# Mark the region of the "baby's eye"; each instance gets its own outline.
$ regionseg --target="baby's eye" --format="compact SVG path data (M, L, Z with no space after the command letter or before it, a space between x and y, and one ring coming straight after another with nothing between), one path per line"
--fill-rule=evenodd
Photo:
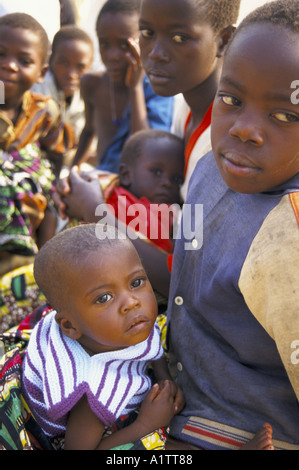
M227 95L220 95L220 98L222 102L226 105L231 106L236 106L240 105L240 100L234 97L235 96Z
M281 122L288 123L296 122L299 121L299 117L297 115L289 113L281 112L277 112L279 113L274 113L273 116L276 119Z
M108 302L112 299L112 295L110 294L104 294L100 296L96 299L96 303L98 303L103 304Z
M133 288L137 288L143 286L145 282L145 278L138 278L133 281L132 281L131 285Z
M156 168L152 168L151 171L155 176L159 176L163 173L162 172L160 169Z
M183 183L183 178L180 176L176 175L175 177L174 175L173 181L175 184L182 185Z

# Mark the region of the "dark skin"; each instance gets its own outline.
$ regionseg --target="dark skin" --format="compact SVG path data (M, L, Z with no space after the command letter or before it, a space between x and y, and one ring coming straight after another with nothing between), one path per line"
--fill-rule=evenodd
M45 75L48 69L48 65L43 60L43 56L40 44L40 37L35 32L20 28L12 28L8 26L2 26L0 34L0 80L4 83L5 93L5 103L0 105L0 110L3 116L11 120L15 124L21 112L24 94L28 90L36 83L42 82ZM46 209L45 216L36 233L38 246L42 246L43 243L55 234L57 220L53 213L50 209ZM6 258L11 255L5 253L1 253L0 258ZM57 156L52 153L54 162ZM57 175L60 169L57 168Z
M99 250L76 261L76 265L58 263L57 269L63 270L65 282L64 291L69 301L56 315L56 320L65 335L79 342L90 356L107 352L120 350L137 344L146 340L154 325L157 313L157 305L154 293L136 251L127 239L115 244L113 250ZM161 427L167 426L175 413L179 412L184 405L183 395L171 378L167 366L166 360L163 356L152 364L157 383L152 387L142 404L137 419L130 425L106 438L102 439L105 428L104 423L92 412L85 394L69 413L65 437L65 449L96 450L105 450L134 441Z
M105 151L112 140L117 130L117 126L112 122L114 118L120 120L129 104L131 112L131 133L150 127L147 117L147 113L143 87L144 72L140 61L138 41L138 14L131 15L119 12L117 13L104 13L98 25L97 34L99 39L101 58L106 68L105 72L94 72L86 74L81 81L81 93L85 103L85 115L86 123L81 135L73 164L78 165L88 157L88 151L94 136L98 137L97 160L99 163Z
M155 92L162 96L172 96L182 92L192 112L192 116L187 129L185 139L185 145L190 136L200 123L215 96L222 65L222 56L228 40L234 29L230 27L216 33L210 25L202 21L197 9L194 16L194 1L170 0L161 2L157 0L143 0L139 22L140 32L140 55L143 67ZM89 186L74 171L70 176L69 185L66 180L59 186L55 201L64 212L66 199L68 210L76 211L81 206L80 212L84 214L84 219L91 217L90 221L98 221L99 217L95 217L95 209L102 199L98 185ZM143 261L154 288L168 298L170 275L167 263L167 255L149 244L139 240L132 240ZM157 69L170 76L169 80L161 83L151 72ZM74 194L70 195L70 185L74 191L78 192L79 202ZM181 26L178 31L172 26L179 22ZM111 112L106 108L106 112L109 117ZM195 63L199 63L198 67L194 67ZM185 37L192 38L185 41Z

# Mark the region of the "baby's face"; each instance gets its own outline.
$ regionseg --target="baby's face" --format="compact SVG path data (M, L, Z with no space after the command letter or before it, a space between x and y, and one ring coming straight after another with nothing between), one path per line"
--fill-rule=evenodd
M235 191L243 193L258 193L272 189L293 177L299 170L299 106L291 98L294 91L291 87L292 83L299 78L299 34L270 24L248 26L236 36L227 52L224 62L222 74L214 105L212 121L212 143L214 156L222 176L227 185Z
M63 91L65 97L72 96L76 90L80 88L80 79L83 74L89 71L92 64L93 56L93 52L91 46L86 42L79 40L64 40L58 44L54 54L51 59L51 69L57 85L59 89Z
M157 304L153 291L137 253L131 243L127 241L117 241L112 247L107 245L99 251L87 254L85 258L81 257L76 267L72 266L67 274L69 287L67 293L69 300L69 314L72 322L79 332L78 341L87 351L95 354L108 351L122 349L140 343L148 337L155 323L157 312Z
M145 197L155 204L180 204L180 188L184 179L184 152L183 143L180 144L164 138L157 139L151 139L145 142L141 156L137 158L131 172L131 183L128 188L137 198Z

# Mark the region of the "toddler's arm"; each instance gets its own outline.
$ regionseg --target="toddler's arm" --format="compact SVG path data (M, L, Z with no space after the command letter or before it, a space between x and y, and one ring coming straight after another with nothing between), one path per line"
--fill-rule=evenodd
M162 358L152 363L155 376L157 381L160 386L164 386L163 385L165 381L169 382L171 392L174 398L175 414L179 413L183 408L185 404L184 396L182 391L173 380L169 372L168 365L164 355Z
M86 396L81 399L70 412L65 437L65 450L106 450L135 441L143 437L161 427L167 427L174 414L174 402L172 394L170 390L170 385L167 381L161 391L158 384L154 385L142 403L139 415L132 424L102 440L104 429L104 424L95 415L90 408Z

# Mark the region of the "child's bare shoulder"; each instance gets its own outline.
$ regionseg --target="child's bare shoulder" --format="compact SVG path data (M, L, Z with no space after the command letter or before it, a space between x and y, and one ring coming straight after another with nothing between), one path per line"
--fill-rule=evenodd
M89 72L85 74L81 77L81 88L84 90L89 90L89 92L95 88L99 88L98 87L103 85L105 81L105 77L106 73L103 71L92 71L94 72Z

